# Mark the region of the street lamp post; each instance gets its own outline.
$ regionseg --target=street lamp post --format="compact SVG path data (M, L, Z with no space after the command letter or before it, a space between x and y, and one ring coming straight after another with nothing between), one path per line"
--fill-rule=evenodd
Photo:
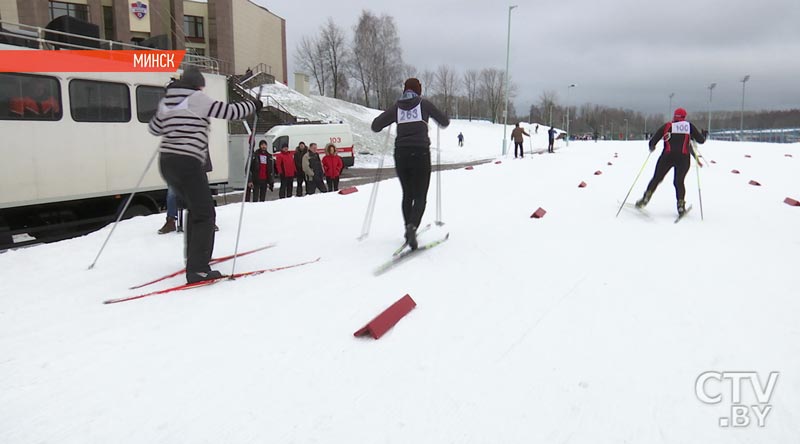
M570 114L569 97L570 89L575 87L577 85L575 84L571 84L568 86L567 93L567 111L566 118L567 116L566 125L566 146L569 146L569 142L571 137L570 130Z
M716 87L717 83L711 83L708 87L709 91L708 114L708 121L707 130L709 135L708 138L710 138L711 128L711 109L712 99L713 89Z
M503 115L504 121L504 134L502 150L503 157L507 152L507 128L508 106L509 82L509 73L510 51L510 40L511 18L511 13L513 9L517 7L517 4L509 7L508 12L507 50L507 55L505 75L505 102Z
M671 119L671 117L670 117L673 110L672 103L675 93L674 92L669 94L669 107L667 115L667 119Z
M750 79L750 75L746 75L741 81L743 86L742 87L742 100L740 120L740 140L744 141L744 135L743 128L744 130L743 121L744 110L745 90L745 86L746 82Z

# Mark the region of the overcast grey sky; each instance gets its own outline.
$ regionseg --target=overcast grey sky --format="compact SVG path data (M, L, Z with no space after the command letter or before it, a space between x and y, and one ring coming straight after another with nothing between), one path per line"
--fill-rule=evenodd
M673 1L631 0L517 0L512 3L484 0L416 0L364 2L347 0L253 0L286 20L289 73L292 86L296 46L304 35L317 35L320 26L331 16L352 38L352 30L362 9L395 17L405 60L420 72L446 63L459 70L505 67L508 8L513 3L519 6L512 11L510 76L519 89L515 103L518 113L524 114L546 89L556 91L561 103L565 102L568 84L578 84L569 92L569 104L595 103L647 112L667 113L670 93L674 92L673 107L683 106L691 113L707 110L709 84L716 81L712 109L736 110L741 106L742 76L752 75L746 86L745 109L783 109L800 107L800 0L707 0Z

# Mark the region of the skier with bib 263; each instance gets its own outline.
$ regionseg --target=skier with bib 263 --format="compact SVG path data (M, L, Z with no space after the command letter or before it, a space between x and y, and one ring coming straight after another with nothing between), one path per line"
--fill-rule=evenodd
M376 133L393 123L397 124L394 155L396 172L401 184L403 194L402 209L405 226L405 240L413 251L417 249L416 231L424 214L431 173L430 140L428 134L428 121L431 116L442 128L446 128L450 122L448 117L427 100L421 97L422 89L421 84L417 78L410 78L405 81L403 94L396 103L373 120L371 128Z
M636 207L643 208L648 204L654 192L671 168L675 169L673 182L676 190L677 208L680 217L686 212L685 199L685 188L684 181L690 166L690 155L694 157L700 167L704 166L695 151L692 144L693 140L701 144L705 142L705 136L695 125L686 120L686 110L678 107L674 112L673 120L666 123L656 130L649 142L650 152L654 151L659 140L664 140L664 148L657 162L654 174L642 198L635 203Z

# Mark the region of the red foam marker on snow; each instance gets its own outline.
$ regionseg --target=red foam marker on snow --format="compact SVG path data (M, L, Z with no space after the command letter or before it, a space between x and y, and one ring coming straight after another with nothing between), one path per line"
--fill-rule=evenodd
M789 197L787 197L783 202L791 206L800 206L800 201L794 199Z
M373 319L363 327L354 333L355 337L369 335L377 340L396 324L402 318L414 308L416 307L415 301L407 294L401 298Z
M615 152L614 154L614 158L618 158L618 153Z
M756 186L760 186L762 185L758 182L754 180L750 180L749 183L751 185Z
M464 169L469 170L474 170L474 167L472 166L468 166Z
M747 154L746 153L744 157L747 158L751 158L751 155Z
M503 162L499 160L494 163L496 164L500 164Z
M711 165L712 164L716 164L717 162L714 160L710 160Z
M541 218L546 214L546 210L542 209L544 208L539 207L531 216L531 218L537 218L537 219Z
M785 157L789 157L789 158L793 157L792 154L787 154L789 153L785 154Z
M608 163L607 161L607 165L609 166L612 166L613 164L613 163L609 161Z
M341 189L338 193L342 195L346 195L354 193L358 191L358 190L354 185L353 187L349 187Z
M602 173L602 171L598 170L594 172L594 175L601 175Z
M735 169L734 169L730 171L732 172L730 173L736 174L740 174L740 171Z
M583 188L587 187L587 185L583 180L578 186L579 188Z

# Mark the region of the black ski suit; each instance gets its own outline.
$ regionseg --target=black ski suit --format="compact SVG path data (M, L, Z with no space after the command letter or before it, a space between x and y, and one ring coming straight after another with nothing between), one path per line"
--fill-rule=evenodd
M403 193L402 204L404 224L419 227L425 210L427 194L430 182L431 165L430 150L430 140L428 136L428 121L431 116L444 129L450 122L448 117L427 100L412 92L407 91L396 103L373 120L371 127L374 132L378 132L393 123L397 123L397 133L394 154L396 172L400 181Z
M675 168L673 181L676 192L677 201L683 201L685 197L685 188L684 181L690 166L690 155L696 156L691 141L693 140L701 144L705 142L705 136L691 123L684 120L677 120L663 125L655 132L649 142L649 148L651 152L655 150L656 146L660 140L664 140L664 148L657 162L653 177L649 183L646 192L653 193L671 168Z

